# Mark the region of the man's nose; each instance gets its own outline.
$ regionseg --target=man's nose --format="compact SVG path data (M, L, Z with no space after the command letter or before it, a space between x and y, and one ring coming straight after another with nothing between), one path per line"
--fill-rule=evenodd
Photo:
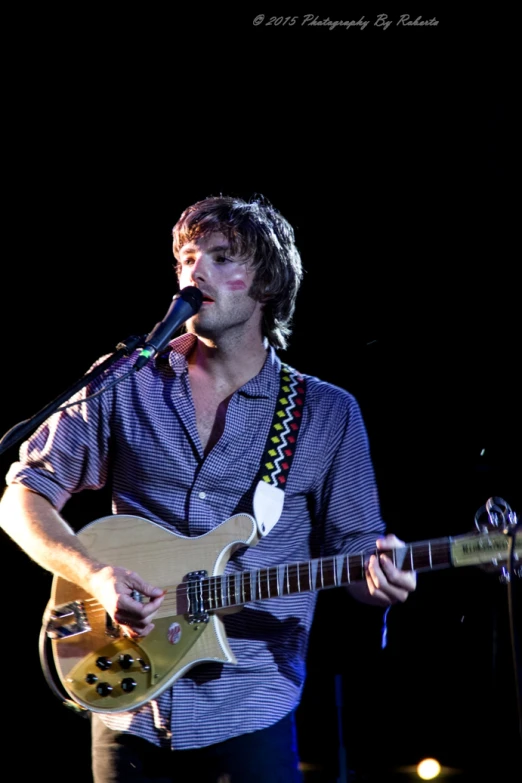
M199 254L194 258L194 262L191 267L190 272L191 279L198 280L205 279L208 273L208 264L204 254Z

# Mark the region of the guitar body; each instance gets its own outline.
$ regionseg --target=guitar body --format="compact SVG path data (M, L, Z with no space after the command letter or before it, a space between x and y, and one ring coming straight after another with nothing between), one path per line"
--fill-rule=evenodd
M51 643L56 671L65 690L75 702L86 709L97 712L118 712L136 709L159 694L192 667L203 662L237 662L228 643L219 613L212 613L203 621L188 621L186 594L175 587L183 583L187 574L204 570L210 575L222 574L231 555L238 547L257 543L256 521L249 515L241 514L231 517L210 533L194 538L181 537L143 518L124 515L114 515L98 519L79 532L79 538L93 557L111 565L118 565L137 572L144 580L167 590L163 604L154 618L155 629L143 639L133 640L121 634L102 607L87 593L71 582L55 576L52 585L49 607L67 607L73 605L72 615L66 611L52 621L54 631L62 631L74 625L90 629L53 639Z

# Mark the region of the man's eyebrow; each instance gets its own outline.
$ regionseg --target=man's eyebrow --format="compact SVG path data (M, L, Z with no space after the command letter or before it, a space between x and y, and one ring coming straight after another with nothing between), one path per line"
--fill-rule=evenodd
M207 253L213 253L217 252L230 251L230 244L222 244L220 245L213 245L206 250ZM196 247L194 245L179 249L179 255L187 255L196 252Z

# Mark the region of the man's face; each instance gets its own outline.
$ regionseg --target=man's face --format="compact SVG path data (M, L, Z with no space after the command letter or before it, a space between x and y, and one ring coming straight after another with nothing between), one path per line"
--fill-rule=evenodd
M180 248L178 256L178 279L180 289L192 285L198 287L203 295L203 301L198 313L189 320L186 325L188 331L203 337L216 338L228 332L233 332L239 335L246 333L256 336L261 336L262 305L248 295L254 279L254 271L250 259L232 254L226 236L216 232L187 243Z

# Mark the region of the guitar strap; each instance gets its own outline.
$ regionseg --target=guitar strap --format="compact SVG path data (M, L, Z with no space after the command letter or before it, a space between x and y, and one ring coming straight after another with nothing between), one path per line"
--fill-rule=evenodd
M266 536L270 532L281 516L284 500L284 492L287 479L292 464L300 426L305 396L305 382L303 376L286 364L282 363L280 375L280 385L273 418L262 457L253 501L254 513L260 537Z

